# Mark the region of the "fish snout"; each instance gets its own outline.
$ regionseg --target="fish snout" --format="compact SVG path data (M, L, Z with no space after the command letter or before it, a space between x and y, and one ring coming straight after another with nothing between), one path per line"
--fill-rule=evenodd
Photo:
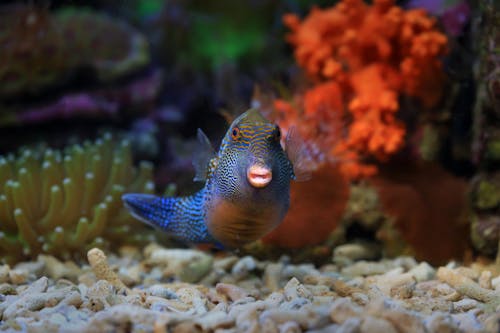
M268 167L258 164L252 164L247 170L247 179L251 186L258 188L262 188L266 186L271 182L272 178L272 170Z

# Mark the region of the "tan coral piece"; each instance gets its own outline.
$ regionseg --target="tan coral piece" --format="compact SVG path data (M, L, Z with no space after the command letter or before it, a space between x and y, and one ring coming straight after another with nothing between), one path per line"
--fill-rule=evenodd
M128 290L124 283L119 279L117 275L109 266L106 256L103 251L97 248L94 248L87 252L88 261L94 273L98 279L105 280L114 286L118 290Z
M447 283L458 291L462 294L477 300L487 303L494 302L500 304L500 293L495 292L481 287L480 285L469 278L454 271L454 270L444 267L440 267L437 272L438 279L442 281Z
M249 294L247 291L235 285L223 283L218 283L215 288L216 288L216 291L222 294L227 296L231 301L236 301L243 298L248 296Z

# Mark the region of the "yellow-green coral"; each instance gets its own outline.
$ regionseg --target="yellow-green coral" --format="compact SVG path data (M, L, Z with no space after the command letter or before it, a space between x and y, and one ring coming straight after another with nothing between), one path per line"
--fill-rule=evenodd
M62 151L50 149L39 151L28 149L22 150L17 157L12 154L0 158L0 249L2 253L0 260L11 262L24 258L34 257L39 253L50 253L61 257L82 256L90 246L110 240L115 245L130 238L131 234L141 236L141 232L130 232L131 228L142 228L141 224L134 220L123 207L120 196L125 192L141 192L152 193L154 189L152 178L152 165L143 161L137 169L133 165L130 146L127 140L115 141L110 134L105 134L102 138L79 145L68 146Z

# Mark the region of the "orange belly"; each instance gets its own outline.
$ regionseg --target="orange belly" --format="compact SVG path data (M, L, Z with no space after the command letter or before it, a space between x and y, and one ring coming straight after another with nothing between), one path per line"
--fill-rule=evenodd
M259 239L277 226L281 221L283 217L280 207L276 207L272 205L261 207L255 207L249 208L223 199L219 199L208 209L206 219L207 227L212 236L225 246L234 248Z

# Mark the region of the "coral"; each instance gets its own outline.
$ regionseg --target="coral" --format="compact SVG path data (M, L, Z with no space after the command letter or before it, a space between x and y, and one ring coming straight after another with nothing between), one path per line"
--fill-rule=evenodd
M469 297L480 301L486 303L487 306L491 306L494 310L498 306L500 306L500 299L497 292L481 287L478 283L474 281L469 277L467 277L449 268L445 267L440 267L437 272L437 276L439 280L448 284L454 288L459 292L468 296Z
M469 208L467 196L469 188L466 181L449 173L433 162L394 160L386 164L377 175L351 185L350 195L344 213L329 241L335 237L336 245L346 243L364 244L381 248L382 255L386 257L409 255L433 263L444 263L453 258L462 259L471 249L468 239L470 227L468 223ZM491 225L482 221L480 233L484 245L494 249L498 240L493 232L486 236L486 229ZM342 264L345 260L333 258L337 264ZM315 229L314 225L310 223L309 229ZM371 250L372 255L376 254L376 250ZM306 236L308 231L302 231ZM342 245L335 247L341 249Z
M65 8L51 14L47 9L22 5L8 5L0 8L0 51L2 58L0 65L0 96L10 98L24 94L39 94L52 86L60 84L74 71L84 68L92 69L99 81L108 82L145 66L149 61L149 49L146 39L138 32L123 22L89 10Z
M146 236L145 229L138 229L132 233L133 228L144 228L131 217L122 206L120 197L126 191L152 192L154 188L152 181L152 166L144 161L138 170L133 167L129 141L124 140L116 144L108 133L93 143L87 142L67 147L62 151L47 148L38 150L25 148L17 157L12 154L0 158L0 184L4 184L0 191L0 247L5 254L2 260L10 262L26 257L33 257L42 252L64 257L68 257L81 255L81 251L95 243L103 243L103 238L114 245Z
M90 91L74 92L66 94L52 101L46 102L46 104L5 106L0 103L0 126L36 124L55 120L77 118L109 118L116 117L120 111L127 111L131 109L144 111L154 102L159 93L161 82L163 76L161 70L155 70L136 80L117 87L106 87Z
M399 97L404 95L419 101L424 108L431 108L440 100L445 79L440 59L447 51L447 37L437 30L435 20L419 9L403 10L390 0L377 0L370 6L359 0L344 0L334 6L326 9L313 8L308 16L302 21L295 15L289 14L284 17L284 22L292 31L286 38L293 47L296 61L305 71L314 83L314 87L289 101L275 100L275 117L287 127L294 123L306 139L313 141L328 159L340 158L343 162L344 173L352 177L375 174L376 168L370 160L383 162L403 147L406 130L404 124L396 118L399 110ZM344 121L348 123L347 133L338 131Z
M314 172L311 180L304 182L295 182L291 183L291 202L289 211L282 223L270 233L263 238L264 243L292 249L300 249L306 246L316 245L326 240L337 225L344 211L349 194L349 187L345 179L341 174L339 170L331 167L324 167Z
M73 57L76 66L89 66L97 72L98 79L102 81L112 80L143 66L149 62L148 43L144 36L124 22L89 10L68 7L56 12L54 16L56 25L60 27L64 41L69 52Z
M98 280L103 280L107 281L118 290L127 290L127 288L114 271L110 267L108 263L107 258L103 251L97 248L92 248L94 249L89 250L87 254L88 261L92 269Z
M465 0L447 0L449 1L441 0L411 0L406 4L410 8L423 8L429 11L431 14L439 17L445 31L452 36L458 36L463 33L464 28L471 16L471 10L469 2Z
M417 258L421 258L433 263L440 263L445 262L452 258L462 258L470 247L467 241L469 233L469 226L467 221L469 210L467 202L467 185L464 180L450 174L438 165L428 162L406 163L398 162L387 166L379 175L370 181L377 191L384 212L395 220L390 222L391 228L397 231L397 239L402 240L411 247L411 250ZM380 230L377 236L385 243L390 244L390 239L385 239Z

